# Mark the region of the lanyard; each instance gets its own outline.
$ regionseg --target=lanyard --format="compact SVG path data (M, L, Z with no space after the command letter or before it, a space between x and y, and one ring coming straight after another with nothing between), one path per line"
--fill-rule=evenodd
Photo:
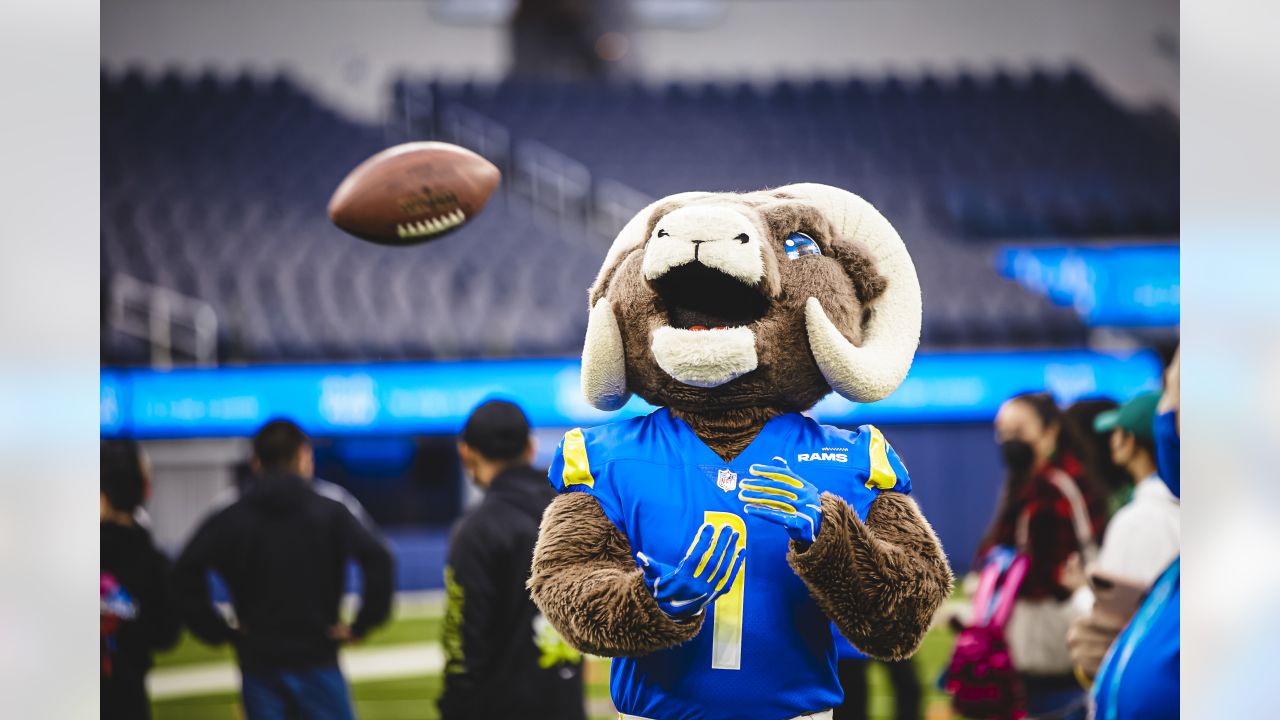
M1152 591L1149 601L1143 605L1131 623L1128 634L1116 660L1116 665L1107 688L1109 700L1105 720L1118 720L1118 698L1123 674L1136 646L1149 630L1160 610L1165 606L1180 576L1180 557L1161 577ZM1107 658L1108 664L1117 648L1113 647Z

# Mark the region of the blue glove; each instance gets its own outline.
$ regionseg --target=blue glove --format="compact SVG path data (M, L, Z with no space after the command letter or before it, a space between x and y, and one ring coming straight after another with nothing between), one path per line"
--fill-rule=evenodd
M805 543L813 543L820 530L822 514L819 490L816 486L795 474L783 462L783 467L755 464L748 469L753 479L745 479L740 482L739 499L746 503L745 512L778 524L784 527L792 540Z
M726 527L719 532L710 524L703 524L686 554L675 567L661 563L641 553L637 553L647 586L663 612L674 619L682 621L696 617L703 609L731 587L746 558L739 544L739 533Z

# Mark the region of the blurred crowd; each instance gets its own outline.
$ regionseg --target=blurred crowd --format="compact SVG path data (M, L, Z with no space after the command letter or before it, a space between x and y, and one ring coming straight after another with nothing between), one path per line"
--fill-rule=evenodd
M105 719L150 717L145 681L154 652L173 647L184 624L198 640L214 646L229 644L234 648L241 675L241 704L249 720L299 718L342 720L354 718L349 690L337 663L339 647L359 640L389 617L393 590L392 555L372 529L356 518L366 516L353 497L315 479L311 441L297 425L284 419L267 423L253 439L253 455L232 494L217 501L172 566L153 544L141 507L150 490L150 468L139 446L131 441L104 441L101 450L101 716ZM349 560L358 563L362 578L362 603L349 622L340 612ZM227 597L218 603L209 581L214 573L223 583Z
M1003 403L993 424L1006 473L999 500L967 585L973 599L970 616L954 621L960 638L943 682L961 715L986 718L1177 718L1179 710L1178 561L1180 550L1178 441L1179 359L1175 353L1161 393L1142 393L1121 403L1093 398L1062 409L1047 392L1020 394Z
M951 618L957 645L941 682L959 716L997 719L1176 718L1179 698L1179 361L1175 353L1162 390L1117 401L1092 397L1062 408L1048 392L1023 393L1005 401L994 420L995 437L1005 470L1003 485L965 589L971 608ZM241 705L248 720L284 718L353 719L351 695L338 664L338 651L388 620L393 592L392 556L360 503L341 487L315 477L311 438L289 420L274 420L254 436L252 457L236 469L236 483L219 498L172 566L151 540L144 505L152 481L148 460L134 441L103 441L101 448L101 717L146 718L151 714L144 684L154 653L175 646L184 625L202 643L233 646L241 672ZM466 475L485 495L455 523L445 571L444 688L437 705L444 718L494 717L585 718L582 658L543 619L524 589L542 512L554 495L544 473L533 467L536 445L526 414L514 403L493 399L475 408L459 436L457 449ZM846 697L834 718L868 717L867 657L840 641L838 672ZM918 668L907 660L887 664L898 720L921 720L924 706ZM358 613L342 613L348 564L357 563L362 578ZM210 588L211 574L222 579L225 598Z

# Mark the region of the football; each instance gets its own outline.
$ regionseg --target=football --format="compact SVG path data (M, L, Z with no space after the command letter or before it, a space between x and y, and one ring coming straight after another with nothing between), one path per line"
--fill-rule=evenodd
M442 142L413 142L391 147L367 159L351 171L333 193L328 206L329 217L337 227L361 239L385 245L412 245L437 239L460 227L480 212L499 184L501 173L495 165L468 149Z

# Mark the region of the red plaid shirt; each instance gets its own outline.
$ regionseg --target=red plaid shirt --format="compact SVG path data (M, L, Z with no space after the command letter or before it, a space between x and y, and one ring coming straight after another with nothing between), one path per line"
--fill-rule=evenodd
M1084 470L1080 462L1070 455L1065 454L1055 457L1052 465L1043 469L1027 483L1019 495L1016 515L1002 523L995 537L995 545L1017 546L1017 518L1025 514L1028 520L1028 547L1021 549L1029 558L1028 571L1018 593L1018 597L1032 600L1048 598L1067 599L1072 593L1060 583L1063 567L1070 555L1082 549L1076 533L1071 504L1049 479L1052 467L1062 471L1075 482L1085 500L1095 543L1100 545L1107 518L1105 498L1094 495L1080 479ZM989 545L980 551L984 556Z

